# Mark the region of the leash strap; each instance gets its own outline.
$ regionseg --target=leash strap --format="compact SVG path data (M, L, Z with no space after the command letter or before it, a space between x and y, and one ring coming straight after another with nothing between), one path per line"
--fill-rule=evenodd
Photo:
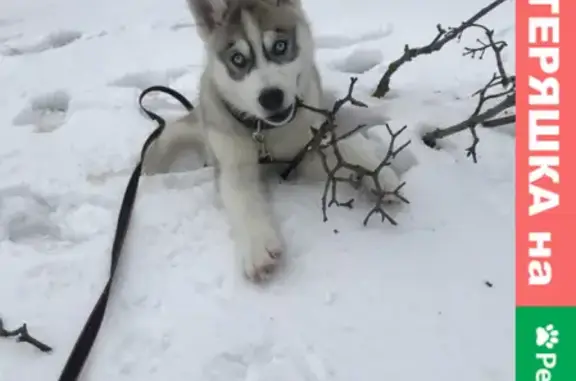
M166 121L161 117L143 106L142 102L145 96L152 92L160 92L168 94L180 102L189 112L193 110L192 104L182 95L176 91L164 86L153 86L144 90L139 97L139 103L141 110L153 120L157 122L158 126L149 136L143 145L138 163L131 175L124 193L117 222L116 229L111 251L111 260L109 276L105 286L86 322L77 340L60 376L59 381L77 381L79 376L92 348L102 323L106 309L114 276L126 237L138 188L144 156L151 143L160 136L166 125Z

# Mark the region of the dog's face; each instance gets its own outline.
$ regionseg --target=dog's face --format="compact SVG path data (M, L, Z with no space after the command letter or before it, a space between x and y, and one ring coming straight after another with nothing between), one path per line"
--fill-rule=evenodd
M207 46L210 74L224 100L239 112L262 119L273 125L282 125L290 121L294 115L296 100L306 86L306 76L313 64L313 50L312 37L300 4L300 0L187 0L197 23L199 34Z

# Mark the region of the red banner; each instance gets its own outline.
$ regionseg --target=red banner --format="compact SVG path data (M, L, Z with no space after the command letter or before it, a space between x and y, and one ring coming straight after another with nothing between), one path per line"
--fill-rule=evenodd
M576 306L576 86L576 56L576 0L516 0L517 125L516 182L516 266L517 306Z

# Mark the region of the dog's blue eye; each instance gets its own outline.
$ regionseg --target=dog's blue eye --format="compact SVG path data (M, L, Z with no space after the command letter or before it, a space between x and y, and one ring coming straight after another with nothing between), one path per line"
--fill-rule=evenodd
M242 68L246 66L246 58L241 53L235 52L231 57L231 62L236 66L239 68Z
M277 55L281 55L285 53L287 49L288 43L286 40L277 40L274 44L272 48L272 50L273 54Z

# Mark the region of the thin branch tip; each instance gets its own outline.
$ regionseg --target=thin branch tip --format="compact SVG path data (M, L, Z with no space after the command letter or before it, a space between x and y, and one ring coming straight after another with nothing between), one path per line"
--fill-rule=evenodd
M39 340L35 338L29 333L27 324L23 323L20 327L14 330L5 330L3 321L0 317L0 337L11 338L15 338L16 342L21 343L27 343L33 346L43 352L48 353L52 352L54 350L52 348Z

